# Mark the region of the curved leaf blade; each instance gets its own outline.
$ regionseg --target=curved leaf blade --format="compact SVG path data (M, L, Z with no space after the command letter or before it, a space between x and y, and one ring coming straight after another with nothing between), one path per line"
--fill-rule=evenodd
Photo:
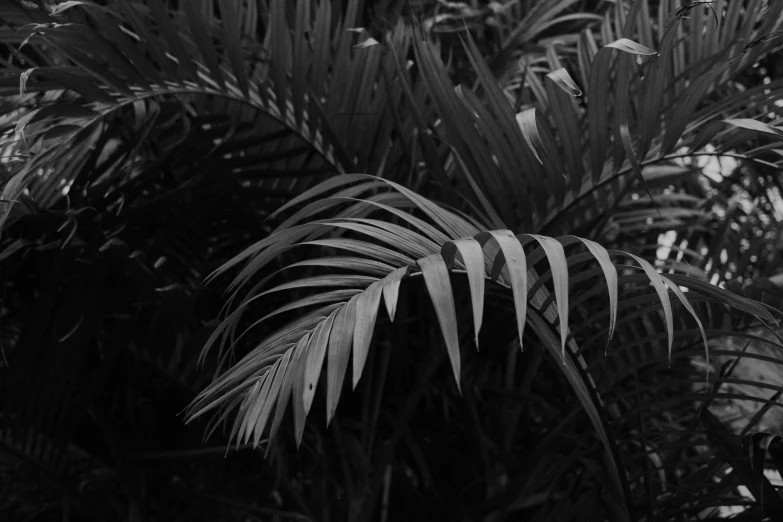
M526 257L525 252L521 244L511 231L505 230L499 230L480 233L474 237L482 247L493 238L498 244L500 249L492 269L492 280L496 279L501 271L504 261L507 266L511 285L515 308L518 334L521 350L523 346L523 336L527 313L528 293L528 279Z
M535 234L521 234L517 236L523 246L531 240L535 240L542 246L551 267L558 312L560 320L561 345L563 358L565 356L565 347L569 331L568 324L569 307L568 302L568 271L567 262L563 246L561 243L552 238Z
M457 387L461 391L460 377L461 369L457 321L454 299L451 283L446 265L440 254L433 254L418 260L418 264L422 272L428 292L434 306L444 339Z
M663 309L667 328L668 350L670 360L673 343L674 328L672 307L668 293L667 286L662 277L649 262L635 255L625 252L616 252L622 255L628 256L634 259L642 268L652 284L660 299Z
M608 251L601 245L592 241L576 236L564 236L557 239L565 246L576 242L580 242L585 245L599 263L606 279L610 305L610 322L608 338L612 339L616 325L618 310L618 277L617 270L610 258Z
M479 343L478 339L483 319L485 284L484 254L481 246L474 238L464 238L446 243L440 251L448 268L450 268L457 252L459 252L466 270L469 283L473 313L475 342L478 349Z
M308 342L304 376L304 389L297 392L303 393L303 410L305 416L309 413L315 394L327 348L330 333L336 317L341 308L333 311L326 320L319 323Z
M331 330L328 347L327 368L327 404L326 413L328 426L336 410L348 365L355 326L357 297L355 296L338 312Z
M379 307L383 288L382 282L376 282L371 285L364 292L358 296L358 300L356 304L356 314L353 338L353 388L355 389L361 377L366 362Z

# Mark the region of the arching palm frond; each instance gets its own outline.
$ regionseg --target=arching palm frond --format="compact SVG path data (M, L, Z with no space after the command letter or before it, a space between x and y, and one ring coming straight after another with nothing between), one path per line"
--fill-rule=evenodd
M337 448L360 458L344 465L345 483L334 489L355 519L372 516L382 483L391 488L393 474L429 483L427 452L453 424L417 442L406 426L421 395L450 414L449 396L430 380L443 356L465 402L461 420L479 455L463 467L478 466L483 501L463 518L536 511L538 519L572 520L594 511L616 521L720 517L717 508L737 503L753 514L777 516L783 503L762 472L771 461L780 469L779 440L765 431L780 403L781 386L752 374L754 363L777 369L783 342L763 327L777 319L774 285L741 286L777 270L780 214L780 81L755 70L777 48L783 3L757 0L705 2L612 2L593 15L574 15L574 1L491 4L495 21L525 12L518 24L495 27L505 47L489 66L467 31L463 50L477 80L475 89L455 85L442 48L401 24L383 35L358 28L361 1L265 0L259 2L146 0L129 2L8 2L0 6L3 72L0 82L0 227L7 226L0 254L12 305L33 306L11 320L14 359L0 424L4 441L34 459L61 467L77 424L97 389L74 386L93 351L106 363L120 337L130 354L191 389L199 385L189 348L202 343L217 373L188 409L188 421L212 415L209 433L225 422L235 443L258 447L279 435L291 410L293 439L301 445L308 416L321 396ZM406 292L412 288L427 300L419 319L434 311L433 326L422 323L410 353L377 339L388 315L396 331L409 329ZM226 282L230 296L217 328L192 311L199 281L218 264L210 283ZM402 420L379 413L389 361L404 356L415 374L395 375ZM347 391L369 383L361 411L368 426L360 437L336 417ZM124 305L104 315L95 306L113 284L122 288ZM470 360L467 349L483 336L513 348L500 356L496 345ZM735 160L735 171L708 178L704 163L715 158ZM34 257L46 278L8 283ZM578 33L547 39L529 53L525 44L560 25ZM392 427L392 437L373 447L378 418ZM742 424L731 420L732 399L753 415ZM510 88L496 78L518 54ZM396 469L390 462L398 440L409 454ZM558 407L539 416L531 396ZM263 219L288 214L276 228ZM311 477L289 488L295 498ZM589 426L564 435L569 422ZM324 470L324 483L343 480ZM737 489L748 487L756 503Z
M403 148L390 146L407 123L392 118L390 110L401 102L401 85L390 80L397 56L405 57L410 39L405 29L394 31L388 39L396 54L387 52L356 25L358 1L349 3L345 16L334 16L329 2L297 1L295 12L289 12L286 2L270 1L262 17L254 3L218 2L215 12L196 2L185 2L174 10L161 0L145 2L110 2L106 7L89 3L63 4L47 12L23 2L4 7L3 20L16 37L8 42L16 56L10 57L3 80L3 94L14 99L18 114L4 122L6 139L15 141L15 154L26 160L4 187L4 200L29 199L48 207L61 187L72 184L92 188L100 184L82 165L92 148L117 166L100 181L115 188L120 180L144 178L142 171L159 168L182 170L190 178L219 169L254 196L250 201L283 201L331 173L357 169L377 173L403 160ZM157 145L177 155L175 165L147 164L141 155L158 128L168 127L167 138ZM4 221L12 206L5 202ZM126 139L115 136L131 132ZM46 166L43 176L35 172Z
M182 427L175 415L209 376L196 368L198 347L209 336L219 297L198 286L205 276L251 241L269 232L263 220L272 210L318 181L355 167L375 173L407 173L405 148L394 144L410 124L410 118L393 119L391 110L402 101L402 86L392 78L398 67L389 46L403 59L411 42L407 28L391 31L387 46L376 45L358 26L359 1L333 8L329 2L297 1L292 13L288 2L150 2L3 2L0 6L0 149L2 296L2 353L0 443L32 466L45 466L55 507L64 499L60 486L73 483L70 469L85 451L102 455L105 443L114 448L104 461L110 479L100 487L109 510L124 510L136 486L118 482L120 467L128 474L145 473L144 462L125 463L128 456L147 446L142 426L161 429L153 448ZM157 402L141 421L138 405L154 395L154 389L166 391L167 404ZM164 429L157 418L169 415L175 430Z
M412 107L433 108L439 119L419 136L419 144L431 170L444 169L439 182L444 194L458 192L480 223L473 223L398 186L389 194L378 181L360 177L337 178L308 194L314 199L267 238L224 266L220 273L245 262L233 284L230 312L206 348L218 343L224 362L249 330L245 310L268 292L309 289L314 294L286 304L279 313L317 306L255 346L201 394L190 410L191 419L213 411L221 421L237 410L231 436L256 444L279 429L289 400L293 403L295 434L299 441L325 363L327 420L333 417L350 361L357 384L382 295L393 319L400 280L421 276L436 313L454 375L459 383L461 364L456 306L449 270L453 264L467 275L475 339L483 321L485 278L511 289L519 339L527 323L538 346L563 361L562 371L603 444L615 497L624 498L630 516L653 518L679 506L700 515L709 506L746 503L734 487L748 479L718 424L708 416L713 395L722 391L704 375L711 363L703 345L710 338L742 333L752 317L775 320L766 307L709 284L712 267L700 262L688 266L680 257L658 263L659 271L641 258L566 235L556 240L542 234L577 234L609 241L652 258L659 234L676 231L704 236L686 254L694 262L707 242L724 241L715 229L714 189L693 179L697 164L683 165L682 158L732 156L750 164L778 168L778 162L764 159L773 144L737 151L749 138L779 140L777 124L760 97L775 99L783 93L776 84L745 90L735 79L777 44L768 36L778 29L782 5L719 8L719 29L705 38L701 3L677 9L662 1L657 24L651 22L647 2L634 2L630 13L616 8L601 27L600 37L585 31L571 61L549 52L551 71L544 79L530 75L531 103L514 108L468 36L465 49L478 77L479 91L453 86L437 47L419 39L414 40L414 68L427 89L427 99L413 100ZM290 278L271 290L263 290L277 276L264 268L283 253L311 247L349 251L347 258L308 258L307 266L342 267L348 274ZM362 197L328 220L303 221L315 212L336 209L342 198ZM432 135L447 143L447 160L443 166L428 160L441 156ZM599 347L616 330L618 339L605 357ZM394 218L368 218L375 211L393 212ZM672 367L664 382L655 381L669 363ZM742 400L758 400L746 389ZM573 243L585 246L589 251L574 250ZM280 317L276 311L259 322ZM760 508L774 513L775 503ZM696 43L681 37L692 32ZM719 383L732 378L721 372Z
M687 277L659 275L645 260L616 251L610 253L597 243L569 236L556 239L533 234L517 235L505 230L486 231L399 185L368 176L352 175L339 177L291 202L293 206L313 199L268 238L252 246L221 269L244 265L232 284L234 306L206 345L205 351L218 344L221 360L228 360L239 340L264 321L277 320L285 313L297 311L297 318L260 342L202 392L190 408L190 420L211 412L217 422L225 419L230 412L237 412L231 433L238 443L258 443L275 435L292 401L296 438L299 442L323 371L328 423L334 415L350 369L354 388L361 378L382 299L392 320L395 314L399 284L405 279L422 279L434 306L454 376L459 386L461 375L461 359L451 271L468 276L475 342L482 325L485 279L510 290L520 340L527 325L539 341L562 365L562 370L603 441L613 471L615 491L633 505L633 497L602 396L626 378L621 372L597 372L589 367L595 352L582 345L583 333L570 332L569 314L599 294L611 304L600 320L585 318L581 325L601 323L611 334L627 313L661 311L664 322L653 336L667 338L670 351L674 344L676 326L683 320L675 314L669 290L701 329L699 318L691 303L707 299L728 303L740 310L773 320L768 311L759 304ZM305 294L258 320L245 317L249 305L274 293L296 289ZM264 268L286 251L313 247L325 253L270 273ZM328 271L272 285L278 275L303 266L318 267ZM314 220L308 216L338 204L347 205L330 218ZM577 270L576 283L569 283L569 272L589 260L598 261L594 268ZM651 282L656 292L639 296L634 288ZM593 286L597 290L575 295L573 284ZM691 283L693 292L683 293L679 287ZM617 263L624 257L637 264L632 266Z
M736 78L780 45L776 38L782 6L754 4L744 9L741 2L731 3L719 17L719 27L710 27L710 39L702 36L707 8L697 2L675 10L669 2L661 2L657 24L650 22L648 2L634 2L630 13L617 8L601 27L600 36L586 30L573 54L558 55L553 47L541 69L551 71L547 74L530 73L525 77L529 88L521 105L514 106L498 85L469 36L465 46L478 78L481 91L475 94L464 86L453 87L434 46L416 41L416 62L441 121L434 131L453 146L451 170L475 209L513 228L557 234L577 231L590 235L631 192L648 193L643 170L677 167L679 159L729 156L773 169L780 168L780 158L767 152L780 141L773 105L783 94L777 82L745 89ZM749 148L744 145L755 133L767 142ZM669 214L688 212L675 207ZM642 44L630 39L638 33ZM657 210L662 219L667 211Z

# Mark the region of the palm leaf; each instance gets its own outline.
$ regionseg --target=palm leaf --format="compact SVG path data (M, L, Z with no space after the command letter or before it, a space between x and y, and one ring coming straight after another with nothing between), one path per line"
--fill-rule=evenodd
M32 152L28 165L14 174L14 183L4 182L4 199L16 200L27 184L40 185L43 181L29 175L42 165L60 165L56 178L47 183L70 183L79 175L77 166L68 160L103 132L113 116L135 111L136 117L147 113L150 125L157 123L159 105L173 99L190 113L222 120L222 133L214 137L211 145L201 152L203 161L227 164L243 186L295 195L330 173L342 172L348 167L376 173L403 160L398 147L390 147L395 120L388 118L389 107L398 105L402 92L398 83L375 88L386 72L395 68L393 54L381 52L381 46L353 46L365 37L333 26L329 2L321 2L311 18L312 3L300 1L296 25L291 28L283 15L285 2L271 2L271 15L262 32L268 36L263 42L242 41L237 33L239 21L251 12L222 1L218 18L205 18L205 10L189 4L174 12L161 0L148 2L117 3L101 8L85 2L60 12L48 13L22 3L12 9L16 17L5 18L11 30L19 30L26 42L25 66L14 63L6 72L3 94L12 95L22 81L27 92L54 92L58 89L70 89L60 104L55 99L42 114L40 106L15 123L16 136L22 138L20 152ZM411 42L403 28L388 40L402 57ZM52 62L46 51L39 52L39 43L62 52L66 63ZM316 61L303 60L310 45L321 53ZM192 136L184 128L175 144L182 148ZM319 100L328 92L340 92L324 107ZM85 114L62 120L67 111L82 110ZM7 219L12 204L4 203L3 220ZM337 46L331 44L335 31L342 31ZM55 136L50 129L57 122L61 131ZM217 129L214 123L204 123L205 129ZM269 140L257 140L258 135L269 135ZM362 134L364 142L351 139ZM81 51L90 48L90 58Z
M742 36L725 41L719 46L715 39L696 38L701 43L688 47L690 40L676 38L685 18L708 8L696 2L679 9L661 8L664 22L652 28L648 23L643 32L653 29L661 43L657 52L639 45L628 38L617 38L634 27L624 28L626 13L610 10L602 27L603 48L592 43L591 32L585 32L576 68L586 87L587 107L577 107L572 117L563 98L553 105L548 98L566 94L555 89L548 92L531 72L526 72L537 108L545 123L523 126L523 133L508 123L514 111L479 55L470 37L465 47L484 93L484 104L481 96L472 96L464 85L451 89L435 51L417 45L417 66L442 119L435 131L460 153L453 163L454 177L473 189L475 207L486 207L481 201L485 197L502 222L529 232L542 230L561 233L591 228L598 220L598 216L612 211L626 193L645 177L641 174L645 167L671 162L671 159L698 152L707 142L718 141L714 127L704 125L715 116L745 118L744 111L753 110L751 99L762 91L742 92L732 89L731 79L754 60L775 48L759 27L743 24ZM569 190L562 192L556 168L540 158L567 157ZM650 59L650 64L637 67L630 55L613 63L611 59L613 47L637 54L658 55ZM532 216L510 202L507 193L515 194L513 201L526 201L529 195L546 192L555 196L535 198L536 210ZM758 14L759 4L750 6L746 17L737 18L740 7L732 6L725 15L736 21L752 19ZM550 134L546 123L553 122L558 153L544 146L547 140L535 139ZM649 11L646 2L634 2L635 12L628 14L628 24ZM713 22L707 16L687 19L690 32L695 26ZM604 168L606 152L613 149L614 170ZM764 91L775 99L779 96L776 84ZM523 171L522 180L509 180L509 173ZM765 17L764 31L774 31L776 26ZM778 18L778 5L769 12L770 18ZM711 68L711 64L727 62L722 70ZM591 176L581 166L589 158ZM581 120L581 135L573 133L577 122ZM730 150L738 142L730 141L721 150ZM756 43L738 47L736 40ZM553 67L561 66L556 58L550 58ZM701 48L710 41L709 53Z
M385 279L394 285L388 293L385 281L358 286L325 316L323 310L305 322L297 319L260 343L198 396L190 408L188 420L243 405L236 418L243 440L261 440L266 433L266 418L260 412L287 408L288 392L268 383L283 360L294 361L302 339L309 338L306 353L298 362L305 370L290 369L291 375L304 371L305 379L291 391L296 406L298 394L303 396L304 408L295 407L295 423L300 431L313 400L328 347L327 417L333 417L353 347L354 368L365 359L373 325L367 320L376 314L382 288L391 316L396 305L396 289L402 280L422 276L439 321L457 384L461 378L461 359L457 334L459 329L448 267L468 266L454 263L456 251L470 252L470 269L451 268L469 274L472 301L477 307L484 299L472 293L482 287L474 282L478 275L512 290L520 334L527 320L533 320L533 333L544 338L549 351L566 364L562 369L590 416L616 469L615 487L631 502L609 423L600 405L600 395L582 356L591 345L578 345L575 336L568 333L568 313L575 306L569 298L568 265L596 258L600 265L594 275L606 281L611 305L608 312L610 329L625 327L624 311L634 311L638 305L634 299L618 301L618 289L651 282L656 290L655 299L646 301L647 312L661 312L668 318L662 328L673 347L675 322L666 286L676 287L675 294L698 323L693 301L713 296L724 303L732 303L766 319L773 319L763 306L713 287L707 288L687 277L670 275L663 279L646 261L631 255L640 265L632 270L633 274L614 279L617 264L599 244L571 237L558 240L538 235L514 235L507 231L473 231L473 243L460 236L459 217L408 191L410 201L431 214L430 224L452 239L438 244L420 235L424 227L401 229L376 218L362 218L363 228L343 219L325 219L278 230L260 244L249 248L242 257L248 264L233 283L234 292L243 292L246 282L272 261L281 248L298 248L290 232L305 225L305 233L323 236L345 228L357 234L356 239L304 241L299 245L331 245L360 258L369 254L389 267ZM221 328L225 336L240 323L246 310L244 306L228 315ZM335 178L328 182L331 190L344 190L345 186L363 179L354 175ZM322 278L296 280L293 284L317 293ZM588 252L566 254L563 247L577 243L588 245ZM257 285L243 298L245 303L263 294ZM355 312L357 304L370 301L372 308L367 312ZM549 270L540 273L534 266L547 257ZM358 264L345 265L353 274L345 282L360 275ZM376 245L395 242L397 255ZM363 205L368 214L383 210L369 202ZM549 339L559 330L562 341L553 345ZM477 246L482 247L481 265L477 265ZM385 182L394 191L406 191L391 182ZM678 287L688 285L696 291L684 293ZM527 243L539 245L528 253L524 248ZM228 337L228 352L237 345ZM324 190L317 186L311 193L323 194ZM619 265L626 274L631 267ZM603 286L593 293L603 293Z

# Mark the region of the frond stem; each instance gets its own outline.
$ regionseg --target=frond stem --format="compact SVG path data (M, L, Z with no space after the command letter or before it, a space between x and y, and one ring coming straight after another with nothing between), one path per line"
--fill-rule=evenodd
M766 167L779 168L774 164L745 155L736 153L720 152L713 152L674 153L639 162L640 167L650 166L665 161L674 159L707 156L712 157L728 157L753 162ZM629 174L633 171L632 167L628 166L619 170L613 175L601 180L586 191L576 197L558 212L544 222L540 228L542 229L550 225L560 217L579 203L594 191L620 178Z
M323 144L318 144L318 137L323 143L323 136L316 135L312 136L303 132L298 126L287 121L285 117L268 108L263 106L263 102L255 101L226 92L193 86L188 88L181 88L163 87L161 91L144 92L132 97L119 98L116 103L86 123L81 130L76 132L64 142L63 146L69 144L74 137L78 135L84 130L104 119L111 114L138 101L169 95L177 97L181 95L194 95L215 96L240 103L261 112L295 134L314 149L316 153L320 156L339 173L344 173L342 166L324 150Z

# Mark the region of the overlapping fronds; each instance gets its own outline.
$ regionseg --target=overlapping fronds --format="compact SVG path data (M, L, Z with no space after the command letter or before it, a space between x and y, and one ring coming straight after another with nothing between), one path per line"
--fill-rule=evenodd
M397 52L389 53L357 25L358 1L349 2L345 15L333 13L330 2L297 1L294 6L279 0L266 3L182 2L176 10L162 0L110 2L104 7L90 2L63 3L46 11L25 1L4 5L1 12L11 56L5 65L1 93L13 102L16 112L3 119L4 144L12 143L17 167L4 177L3 220L7 219L13 202L26 198L45 208L62 195L63 187L109 185L163 166L149 164L143 153L157 128L168 127L167 139L158 145L190 163L189 174L220 169L256 197L282 201L327 175L356 169L376 173L400 162L406 148L393 146L392 130L404 129L407 122L391 115L401 96L401 85L391 80L398 57L406 57L410 39L405 28L390 33L387 44ZM116 166L101 179L90 179L83 164L92 149Z
M616 494L624 498L631 514L653 517L678 503L699 514L706 497L716 506L738 496L731 479L719 475L731 464L715 442L717 427L702 423L703 431L676 424L708 401L714 390L706 338L727 335L748 325L746 317L775 321L766 307L708 283L715 269L703 261L705 242L719 246L726 238L715 233L714 188L698 181L698 166L680 158L730 156L756 166L780 170L780 160L767 158L781 136L772 104L783 93L775 83L749 90L737 85L736 77L777 44L771 37L779 25L781 5L731 4L716 10L718 29L703 36L705 7L700 2L677 8L662 1L657 24L652 22L647 2L634 2L630 11L615 8L606 16L598 37L587 29L575 48L576 61L550 48L545 65L551 72L542 78L535 69L526 76L532 96L525 105L512 104L468 35L464 46L478 78L478 91L453 86L437 47L419 39L414 41L415 68L427 88L429 100L408 98L414 111L434 108L440 119L429 129L449 146L445 167L430 161L443 151L426 132L418 135L424 156L443 188L454 186L469 202L476 224L403 188L361 176L338 178L306 196L317 199L300 209L273 234L227 264L221 271L245 263L231 287L234 293L228 315L206 347L218 344L223 361L249 330L245 309L255 300L285 290L311 291L257 322L307 307L312 309L260 343L202 393L190 410L191 419L213 411L220 422L237 410L231 436L255 443L276 433L291 400L296 436L300 441L324 365L327 423L334 414L351 361L353 386L360 379L382 297L392 321L401 280L421 277L435 310L455 379L460 382L461 362L451 269L467 276L474 338L477 343L484 313L485 279L509 289L520 342L527 324L537 342L564 363L562 370L605 447ZM673 257L655 263L572 236L550 237L538 234L585 232L653 258L660 234L675 230L704 237L702 241L668 246ZM263 268L284 252L313 248L328 257L312 257L289 268L339 269L337 274L292 278L265 291L277 276ZM714 488L700 496L688 484L696 477L709 476ZM686 455L680 449L704 442L711 449ZM332 218L305 222L314 212L334 210ZM618 337L605 356L599 347L616 331ZM668 364L672 377L661 383L653 379ZM374 212L394 214L380 219L367 217ZM329 257L332 251L348 251L348 256ZM700 356L705 363L695 368L690 362ZM713 379L728 379L712 368ZM754 147L747 140L768 140ZM749 258L759 249L743 249ZM569 314L578 327L571 332ZM691 32L696 43L682 37ZM526 232L516 235L502 228Z
M672 316L674 336L669 335L669 319L659 309L659 297L645 285L632 284L625 287L624 312L617 320L614 339L604 351L590 349L607 338L610 313L595 304L602 298L602 290L586 287L573 306L574 336L579 339L588 373L596 383L597 393L609 418L631 491L631 508L638 517L669 519L685 513L695 516L736 504L764 511L765 507L751 502L736 488L746 485L746 478L736 471L743 458L731 460L717 442L723 437L722 432L739 423L744 434L763 428L779 415L779 383L774 379L766 379L752 368L766 366L772 375L779 373L783 345L773 332L759 325L753 314L742 314L726 306L733 296L713 292L714 287L685 263L663 266L663 275L680 287L689 287L688 298L693 314L676 313ZM756 413L741 420L732 420L729 405L735 401ZM719 420L711 424L699 415L709 411L719 416ZM709 357L705 357L702 337L706 334L710 341ZM747 350L749 341L762 346L754 350Z
M772 317L763 306L695 279L677 275L661 275L645 260L619 251L608 251L594 242L570 236L554 238L533 234L516 235L506 230L486 230L395 183L364 175L345 175L312 189L289 206L307 203L270 236L252 246L221 269L243 266L231 285L234 297L227 316L206 345L205 351L217 349L222 360L228 359L238 341L261 323L297 311L294 319L265 339L221 375L196 399L189 412L190 420L211 412L216 423L236 411L231 435L239 442L259 443L276 434L291 401L297 441L301 438L323 372L327 422L333 417L346 379L355 386L360 381L382 300L390 318L394 320L400 283L407 279L422 279L437 316L454 376L459 386L461 370L458 321L452 284L452 271L465 275L469 281L473 334L477 343L482 323L486 284L494 283L510 290L520 341L526 325L563 366L563 371L604 442L610 458L615 459L615 480L619 491L625 481L600 396L583 355L585 347L569 329L569 312L581 308L589 298L602 294L609 304L599 321L585 318L581 325L603 324L610 339L618 323L642 311L661 311L664 322L656 334L668 339L669 351L674 345L675 325L686 319L674 313L679 303L707 340L698 315L691 302L709 298L772 321ZM249 305L274 293L296 289L302 296L259 319L244 317ZM270 273L264 268L283 252L312 249L322 253ZM322 269L275 285L275 277L304 267ZM626 290L651 283L655 292L640 296ZM574 296L573 284L592 285L593 290ZM589 260L593 261L577 272L576 283L569 281L569 271ZM333 217L315 220L310 216L328 209ZM614 383L615 375L599 372L604 384ZM605 343L605 334L588 344ZM693 292L683 293L680 286L691 285Z
M398 316L402 284L414 287L431 302L451 373L477 420L476 395L464 385L466 345L479 343L490 303L527 350L552 356L551 382L568 384L604 450L603 488L637 520L712 515L716 506L751 503L736 488L747 485L766 513L779 513L780 496L761 476L766 458L779 465L778 438L754 433L780 404L781 386L741 372L754 361L779 367L781 340L758 330L779 318L774 309L742 296L741 283L774 274L779 260L783 83L754 67L778 47L783 2L717 0L713 2L607 2L598 13L576 14L574 0L494 3L476 17L499 21L500 54L488 63L467 30L462 47L477 81L474 88L454 84L443 47L422 36L430 26L369 32L357 27L361 2L350 0L339 14L329 1L262 2L140 0L131 2L17 2L1 5L2 37L10 52L0 82L1 224L51 208L60 229L40 235L47 248L89 244L93 251L125 251L128 236L149 249L153 269L170 259L164 286L151 288L176 302L181 286L205 275L203 258L226 260L211 282L234 275L224 316L201 352L218 360L216 376L189 408L188 420L212 415L211 431L228 421L233 442L256 447L275 437L292 410L294 438L300 444L315 400L325 396L327 424L333 421L344 390L358 387L373 352L376 326ZM3 425L22 434L26 419L44 411L45 395L25 395L22 385L10 394ZM761 404L740 428L723 413L733 399ZM490 361L492 375L504 375L509 394L516 382L515 365ZM74 423L59 425L41 413L40 431L62 431L62 449ZM27 239L4 243L1 260L35 244ZM748 350L722 342L729 336L764 344L767 350ZM283 200L285 219L275 230L263 219ZM101 233L89 236L87 208L103 216ZM734 167L704 177L710 161L728 158ZM557 497L545 486L519 488L546 500ZM570 33L528 44L562 24ZM503 451L511 453L517 427L503 434ZM488 485L506 476L485 462ZM398 18L401 2L381 4ZM511 87L502 73L514 61ZM257 241L231 259L238 246Z
M526 69L524 94L518 101L511 100L499 85L468 35L465 45L482 90L475 94L464 86L453 87L434 46L416 42L417 64L441 120L436 130L453 146L451 167L477 210L511 227L555 233L591 229L616 208L630 190L650 192L643 171L646 167L677 166L676 160L685 157L720 157L724 154L777 170L781 165L780 157L767 151L779 147L780 135L776 102L783 93L777 81L745 89L736 78L763 56L779 46L781 4L730 2L714 6L716 17L702 1L678 7L671 2L659 2L658 20L652 20L648 2L632 2L630 12L622 8L611 9L597 34L586 28L575 47L549 46L542 62ZM755 136L764 142L748 147L747 142ZM687 212L678 208L668 214Z

